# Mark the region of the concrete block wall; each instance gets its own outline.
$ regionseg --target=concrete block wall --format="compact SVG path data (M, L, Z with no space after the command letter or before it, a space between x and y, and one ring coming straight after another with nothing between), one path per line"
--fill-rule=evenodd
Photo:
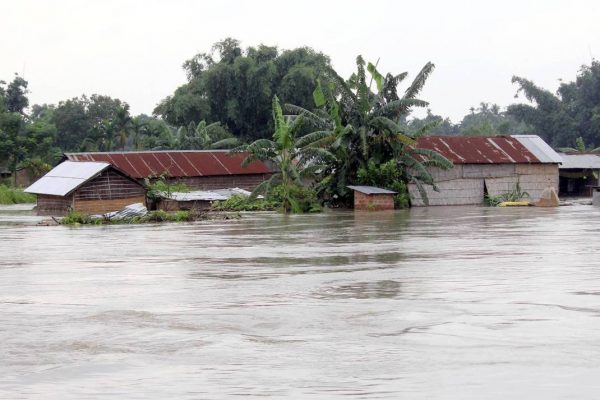
M512 191L518 180L522 190L529 193L530 197L525 199L531 201L537 201L546 187L554 187L558 193L559 176L557 164L466 164L456 166L450 170L446 171L435 168L430 170L440 191L436 192L429 186L424 186L429 200L429 205L460 205L483 204L486 187L489 194L495 196ZM409 184L408 188L412 206L424 206L425 204L415 184Z

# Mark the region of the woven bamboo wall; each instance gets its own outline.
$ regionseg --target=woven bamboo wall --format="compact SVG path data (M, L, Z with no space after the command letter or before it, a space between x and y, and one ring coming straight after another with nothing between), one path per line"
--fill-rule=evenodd
M236 187L250 191L254 190L259 184L271 177L271 174L246 174L242 175L207 176L199 177L174 178L169 179L170 184L180 182L186 184L190 189L201 190L208 190L232 188Z
M71 195L63 197L61 196L43 195L39 194L37 197L37 206L36 211L37 215L44 216L60 216L64 215L72 208L73 204L73 196Z
M129 205L136 203L145 203L145 196L139 196L137 197L131 197L115 199L89 200L79 200L75 199L74 205L74 209L79 212L86 214L102 214L115 211L119 211Z
M137 198L145 195L145 189L135 181L120 174L111 169L107 169L101 174L78 189L75 193L75 201L92 200L106 200L126 198Z

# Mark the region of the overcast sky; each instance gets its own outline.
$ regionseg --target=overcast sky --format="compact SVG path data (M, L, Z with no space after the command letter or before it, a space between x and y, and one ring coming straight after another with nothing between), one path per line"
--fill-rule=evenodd
M80 95L97 93L116 97L129 103L133 114L150 113L158 102L186 81L181 64L196 53L208 51L213 43L226 37L241 39L243 47L265 44L287 49L306 45L329 55L336 70L345 78L353 71L356 56L361 53L368 62L380 58L379 71L398 73L407 70L413 77L428 60L437 65L421 97L429 102L433 113L451 117L456 123L472 107L485 100L505 106L513 102L516 89L511 83L511 75L524 76L553 91L558 87L558 79L573 80L580 65L590 63L592 57L600 58L600 1L419 1L280 1L92 0L0 0L0 80L11 80L16 71L29 81L31 103L53 103Z

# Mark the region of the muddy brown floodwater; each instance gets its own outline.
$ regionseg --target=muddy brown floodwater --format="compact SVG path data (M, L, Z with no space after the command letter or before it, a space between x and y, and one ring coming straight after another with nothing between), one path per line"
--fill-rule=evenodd
M31 226L39 219L24 207L3 207L0 212L0 399L222 399L226 398L335 399L593 399L600 391L600 208L578 205L556 209L463 207L418 209L388 213L330 212L314 215L247 214L241 220L178 224L70 228Z

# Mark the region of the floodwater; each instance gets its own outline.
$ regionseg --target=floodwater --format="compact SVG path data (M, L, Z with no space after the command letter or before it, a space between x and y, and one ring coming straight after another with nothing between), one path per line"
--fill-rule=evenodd
M39 219L24 207L2 207L0 216L0 399L221 399L225 398L342 399L593 399L600 394L600 208L577 205L555 209L462 207L417 209L387 213L330 212L316 215L249 214L238 220L180 224L96 227L31 226Z

